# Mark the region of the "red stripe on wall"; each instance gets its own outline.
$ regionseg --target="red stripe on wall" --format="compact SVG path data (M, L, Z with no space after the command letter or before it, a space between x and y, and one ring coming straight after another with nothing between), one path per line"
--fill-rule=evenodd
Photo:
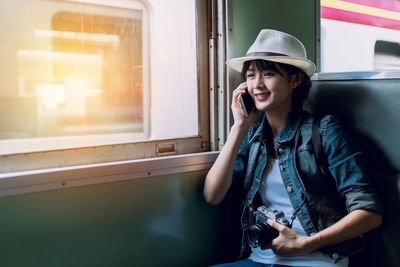
M400 21L373 16L360 14L358 13L352 12L321 6L321 18L329 19L347 22L360 24L373 26L391 29L400 30Z

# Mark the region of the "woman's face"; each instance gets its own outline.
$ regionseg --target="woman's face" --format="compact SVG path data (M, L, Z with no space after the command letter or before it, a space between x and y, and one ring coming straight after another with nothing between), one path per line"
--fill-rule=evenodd
M275 68L266 66L262 70L256 69L256 64L252 62L245 74L248 90L254 101L257 109L265 112L286 111L291 111L292 91L298 84L292 81L294 79L288 75L285 71L276 64L274 64Z

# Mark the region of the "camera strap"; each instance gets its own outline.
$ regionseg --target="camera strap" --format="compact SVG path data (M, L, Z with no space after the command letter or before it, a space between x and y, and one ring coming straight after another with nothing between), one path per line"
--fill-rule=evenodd
M300 210L304 204L306 199L305 194L303 194L303 198L302 201L298 207L293 213L290 219L291 219L290 223L289 228L292 228L293 223L297 215L297 214Z
M291 219L289 227L292 228L293 223L298 213L304 204L306 200L306 196L305 191L306 193L306 188L300 175L299 173L299 180L303 190L302 196L302 200L299 206L294 210L290 219ZM297 146L300 136L301 131L299 130L298 130L295 137L295 146L298 147ZM298 148L296 148L294 154L296 157L296 153L297 149ZM296 159L295 160L296 162Z
M316 162L317 166L322 173L325 177L330 176L331 176L330 172L328 168L327 160L325 154L323 150L322 142L319 130L319 126L321 117L319 114L318 116L314 117L312 124L312 145L314 150Z

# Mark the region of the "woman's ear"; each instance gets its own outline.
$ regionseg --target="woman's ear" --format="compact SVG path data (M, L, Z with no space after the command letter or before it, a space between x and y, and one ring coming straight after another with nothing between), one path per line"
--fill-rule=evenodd
M300 72L296 72L296 74L292 75L292 80L293 88L295 88L299 86L303 81L305 77L304 78L304 73Z

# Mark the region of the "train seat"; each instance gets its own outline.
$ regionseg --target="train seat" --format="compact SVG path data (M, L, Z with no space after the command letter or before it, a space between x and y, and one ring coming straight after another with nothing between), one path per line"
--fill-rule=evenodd
M397 114L400 114L400 92L399 87L400 79L356 79L348 80L315 80L306 105L313 113L332 114L339 118L348 130L352 138L359 146L365 155L366 166L381 199L383 207L383 221L382 226L366 235L369 240L366 251L350 259L350 266L400 266L400 213L400 192L400 118Z

